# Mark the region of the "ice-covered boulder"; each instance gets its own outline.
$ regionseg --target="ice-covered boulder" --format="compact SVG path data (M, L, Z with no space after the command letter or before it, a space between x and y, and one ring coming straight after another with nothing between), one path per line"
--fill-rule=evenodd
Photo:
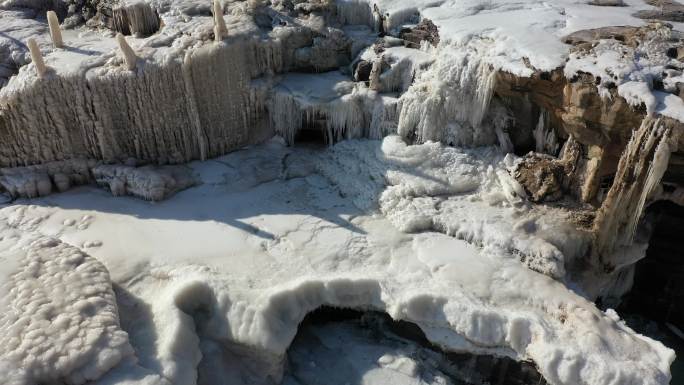
M149 166L137 167L117 165L98 165L91 170L95 181L100 185L105 186L116 196L129 195L152 201L159 201L198 183L190 168L182 166L163 166L159 167Z

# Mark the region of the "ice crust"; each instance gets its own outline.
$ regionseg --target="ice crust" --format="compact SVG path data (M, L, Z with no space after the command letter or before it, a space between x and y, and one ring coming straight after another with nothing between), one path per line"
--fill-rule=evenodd
M164 28L154 36L127 38L139 59L131 72L110 35L86 29L63 32L70 49L51 49L43 22L15 23L32 11L1 10L0 85L18 68L18 72L0 92L7 143L0 156L3 167L43 163L46 167L2 170L2 186L13 196L39 197L54 189L65 193L0 205L0 276L3 286L0 332L9 342L0 345L0 366L16 385L42 381L106 384L195 384L201 371L220 373L233 384L260 384L280 381L286 352L304 316L322 305L385 312L392 317L417 323L429 340L449 351L491 354L532 361L551 384L668 384L674 352L626 327L614 311L600 312L591 301L599 291L571 271L589 247L591 233L577 229L566 210L528 204L522 187L508 174L516 162L506 129L511 121L504 108L491 100L497 69L526 77L536 70L550 71L564 64L569 49L559 38L574 31L608 25L643 25L632 13L652 7L635 0L610 10L572 1L379 1L385 25L367 1L340 1L335 4L341 22L363 25L355 31L360 36L429 18L440 28L441 45L413 50L389 46L383 54L389 68L380 76L376 91L350 82L337 70L315 75L282 74L303 64L318 69L327 57L302 48L315 38L303 28L284 28L289 20L278 15L267 35L253 21L254 12L270 12L252 1L226 4L227 37L223 42L213 43L211 2L195 0L155 0L148 3L160 13ZM591 58L570 56L565 70L569 78L580 70L600 76L622 70L618 93L633 104L682 120L682 100L650 89L649 76L662 62L619 62L612 42L600 42ZM190 163L191 173L162 172L117 165L72 165L63 158L96 159L118 164L132 158L164 163ZM372 138L385 140L349 140L322 151L287 147L303 127L323 126L329 144L346 139ZM651 192L667 161L668 145L652 134L653 166L643 170L645 192ZM45 55L48 75L38 81L24 46L15 43L35 34ZM75 332L43 334L61 316L73 323ZM194 184L198 174L199 184L156 204L118 196L128 194L155 200ZM118 197L87 186L65 191L92 178ZM333 39L314 47L328 55L340 42ZM307 21L322 34L337 35L314 18ZM65 285L66 298L46 285L54 281ZM553 144L540 124L538 144ZM378 56L355 46L362 58L377 60ZM249 149L275 132L283 137ZM146 29L144 17L130 29ZM630 229L635 219L628 215L623 218ZM630 145L630 153L639 152L639 143ZM424 144L407 145L402 138Z
M252 384L281 379L283 358L304 316L322 305L385 312L392 317L417 323L431 341L447 350L500 355L534 362L551 384L667 384L674 353L658 342L639 335L627 328L613 311L601 312L587 299L569 289L564 265L578 254L589 234L572 233L562 210L529 206L514 193L518 188L505 170L516 160L492 147L473 150L450 148L437 143L407 145L395 136L379 141L347 141L323 151L286 147L280 139L209 161L190 164L203 183L154 205L124 197L114 198L87 187L26 202L19 201L0 210L0 219L17 231L30 231L83 247L106 266L117 286L117 304L139 365L126 361L103 377L102 383L126 383L119 377L129 369L128 383L196 383L198 370L207 365L239 383ZM217 351L230 359L212 360ZM14 250L5 243L2 250Z
M133 357L134 352L128 341L127 334L120 329L116 301L107 270L100 262L76 248L50 237L22 232L11 228L11 223L2 222L2 230L0 259L3 263L0 310L0 368L5 385L22 385L62 381L72 384L80 384L97 379L125 359Z

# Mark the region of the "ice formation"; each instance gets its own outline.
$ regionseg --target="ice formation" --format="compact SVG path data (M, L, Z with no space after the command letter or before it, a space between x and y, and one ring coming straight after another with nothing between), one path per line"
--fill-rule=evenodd
M668 384L674 351L630 329L613 309L601 310L591 301L621 296L629 287L635 263L644 256L645 209L655 198L683 202L682 187L662 184L684 139L684 111L680 24L647 23L634 15L654 8L638 0L620 2L454 1L355 0L286 2L173 0L77 2L59 1L43 21L44 3L10 0L0 4L0 262L0 339L0 367L14 385L50 382L154 385L209 383L239 385L290 383L285 362L301 321L322 306L377 312L415 324L429 342L446 352L492 355L531 363L549 384ZM413 381L418 375L410 358L381 357L379 377L391 382L387 367ZM309 137L322 139L326 146L294 146ZM69 17L97 13L84 24Z
M597 251L602 257L604 263L612 268L621 263L633 263L633 261L613 261L615 257L611 255L618 246L630 246L636 233L637 225L643 213L646 202L654 193L667 168L669 158L671 150L670 139L670 130L662 126L658 120L646 118L639 129L635 131L619 163L616 179L598 214L595 224L598 236Z
M138 58L134 51L127 42L124 36L120 32L116 37L119 48L124 58L127 68L131 71L135 70L137 64Z
M55 12L53 11L47 11L47 19L50 31L50 35L53 42L54 48L63 48L64 45L60 28L59 21Z
M37 73L39 77L44 77L47 71L47 68L44 62L42 54L39 47L34 39L29 39L27 44L29 48L31 55L32 61L36 69L36 73Z
M401 111L398 123L398 131L401 136L415 137L420 141L443 141L457 145L472 146L494 144L493 133L482 129L483 120L489 108L496 77L490 63L466 49L453 48L438 56L436 61L400 99Z
M97 379L124 360L134 358L134 352L128 341L126 333L120 330L116 302L107 270L100 262L76 248L53 238L17 231L10 223L4 222L2 242L3 280L1 288L2 296L0 322L0 367L4 383L14 385L26 385L38 383L61 382L80 384Z
M282 359L304 316L322 305L387 312L391 317L417 323L431 341L447 350L494 354L534 361L545 378L553 384L608 383L618 377L624 384L667 383L672 352L659 343L631 332L611 311L605 313L549 276L563 273L534 266L534 253L549 241L561 246L568 256L578 242L586 242L588 234L557 238L565 233L562 209L549 214L534 208L518 213L509 203L512 181L496 170L506 163L483 152L470 152L435 144L405 146L397 136L380 141L342 142L324 153L290 149L277 142L210 161L192 164L204 183L153 206L129 200L126 206L110 206L107 197L79 190L54 197L36 207L13 205L0 210L0 216L15 228L55 234L73 245L99 240L100 246L87 249L109 267L114 281L125 282L131 300L122 299L118 305L141 367L154 370L173 383L194 383L196 365L207 356L208 347L218 344L234 354L248 354L253 363L240 374L222 369L244 378L281 378ZM457 238L429 231L414 235L392 230L392 224L414 217L421 206L436 209L435 217L444 216L443 232L450 226ZM367 215L357 207L379 204L388 217ZM238 175L252 175L260 169L266 179L254 183ZM213 218L205 221L178 221L185 216ZM120 237L136 244L134 250L116 241ZM196 242L180 240L178 234L190 235ZM471 218L479 222L455 223L458 218ZM538 245L533 249L520 248L519 244ZM211 191L226 191L230 199L224 197ZM155 330L154 343L145 330ZM520 233L510 234L507 229L516 226ZM430 202L432 193L444 202ZM544 275L530 270L526 265L540 269ZM483 249L465 240L483 243ZM528 242L515 239L524 233ZM338 167L353 168L342 174ZM331 183L329 177L346 178ZM488 170L482 177L475 170Z

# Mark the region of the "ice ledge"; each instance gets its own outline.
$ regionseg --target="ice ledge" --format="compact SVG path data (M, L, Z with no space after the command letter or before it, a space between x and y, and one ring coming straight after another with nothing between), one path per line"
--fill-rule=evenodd
M669 384L669 366L675 354L658 342L636 334L622 323L613 311L600 312L591 303L575 295L558 282L528 270L516 263L501 263L465 243L446 236L428 233L414 242L414 252L430 259L423 261L434 270L432 279L420 279L421 274L387 274L358 271L315 277L304 276L264 290L253 291L227 286L220 276L200 268L185 267L178 270L163 268L154 273L165 277L162 301L154 307L166 321L180 317L163 327L162 341L184 340L193 335L196 326L187 316L199 309L211 316L203 325L204 337L241 347L262 360L264 367L271 367L270 378L280 378L279 365L295 335L299 324L307 314L323 306L387 312L393 319L413 322L423 330L429 340L447 351L489 354L533 361L551 384L612 384L617 378L620 384ZM187 354L187 345L161 343L162 366L176 367L179 359ZM495 289L472 281L473 272L462 272L460 266L476 266L479 280L500 286ZM522 286L535 289L518 297ZM484 292L473 292L470 285L483 288ZM459 249L458 255L443 252Z

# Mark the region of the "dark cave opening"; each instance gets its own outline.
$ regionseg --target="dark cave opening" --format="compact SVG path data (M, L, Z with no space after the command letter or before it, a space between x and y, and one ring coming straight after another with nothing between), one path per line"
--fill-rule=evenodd
M328 144L328 140L325 132L325 128L321 126L312 124L305 124L297 133L294 140L295 144L300 146L319 147L326 147Z
M654 222L651 236L645 258L637 263L635 271L633 288L625 298L621 307L623 311L648 314L650 318L656 321L669 323L684 331L684 253L681 248L681 238L684 227L684 208L668 201L660 201L655 203L648 208L648 215L652 216Z
M640 333L655 339L675 350L677 357L672 366L672 384L684 384L684 253L681 248L681 238L684 227L684 207L669 201L657 201L647 209L647 215L652 222L652 232L645 258L636 263L633 287L625 297L617 310L626 321L628 325Z
M430 342L420 328L414 323L394 320L386 313L374 311L361 311L328 307L324 306L308 314L299 326L297 335L288 350L286 376L283 384L288 385L292 384L303 385L315 384L338 385L337 376L322 378L315 373L331 373L337 371L346 371L339 379L339 385L347 384L356 385L367 382L367 374L377 369L375 361L363 367L363 357L354 357L354 352L361 356L374 349L392 353L406 349L412 351L409 355L417 365L417 375L428 383L436 376L443 376L455 385L482 385L486 384L507 385L535 385L547 383L532 363L515 361L510 358L476 354L445 352ZM363 376L347 372L340 362L346 360L355 363L349 367L367 370ZM344 331L341 349L334 342L330 342L340 330ZM383 361L380 357L378 364Z

